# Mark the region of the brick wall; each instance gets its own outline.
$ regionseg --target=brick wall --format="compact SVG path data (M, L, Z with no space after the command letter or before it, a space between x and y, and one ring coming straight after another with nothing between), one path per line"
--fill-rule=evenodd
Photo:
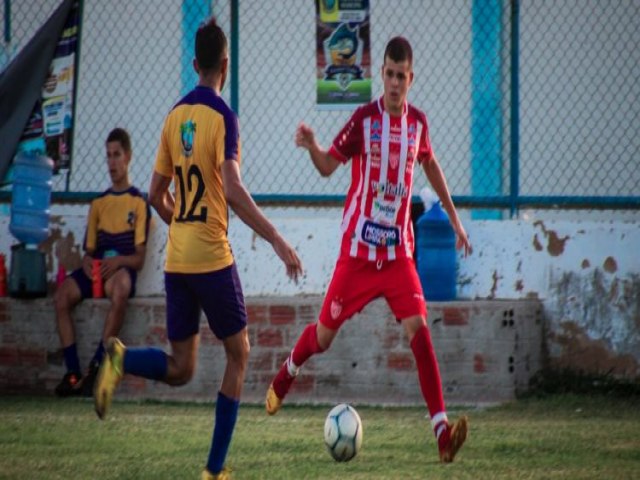
M439 360L447 402L469 404L502 402L514 398L516 392L526 389L529 379L542 365L542 306L538 300L495 301L491 300L433 303L429 307L429 325ZM339 401L380 404L422 404L413 357L403 330L396 322L384 301L377 300L342 327L329 352L314 357L306 363L287 401L301 403L331 403ZM21 300L0 298L0 392L50 394L65 371L51 299ZM321 303L319 296L293 297L250 297L246 299L250 323L251 356L243 396L245 401L261 402L270 381L305 326L316 319ZM224 353L221 343L212 335L203 319L201 323L201 340L198 369L191 383L177 388L142 379L126 376L119 390L119 398L138 398L208 400L214 398L224 370ZM169 349L166 337L164 298L134 298L130 304L121 337L127 345L155 345ZM106 300L84 301L75 311L79 353L84 367L96 348L108 304Z

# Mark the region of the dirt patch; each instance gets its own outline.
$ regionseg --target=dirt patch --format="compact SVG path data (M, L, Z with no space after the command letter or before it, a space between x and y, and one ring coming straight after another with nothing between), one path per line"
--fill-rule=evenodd
M560 237L555 231L547 229L542 221L535 221L534 226L540 227L547 240L547 252L552 256L559 256L564 252L565 244L570 237L568 236ZM534 237L534 248L539 251L542 251L542 246L539 241L536 234Z
M590 338L586 331L574 322L569 321L560 324L560 331L549 333L549 340L561 347L561 354L551 359L552 366L563 369L565 368L591 374L609 374L617 377L634 378L640 376L640 365L633 355L629 354L618 355L610 350L606 342Z
M543 246L540 242L537 234L535 234L533 240L533 246L536 251L542 251L544 247Z
M616 260L612 257L610 256L605 259L605 260L603 264L603 269L608 273L614 273L616 272L618 268Z

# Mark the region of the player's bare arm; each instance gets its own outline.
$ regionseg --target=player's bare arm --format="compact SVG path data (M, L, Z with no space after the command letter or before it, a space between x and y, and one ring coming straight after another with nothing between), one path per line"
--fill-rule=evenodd
M434 154L429 161L423 161L422 165L428 179L441 201L443 207L449 216L450 222L456 234L456 249L464 249L464 255L466 256L472 253L472 247L470 243L466 232L460 220L452 200L444 174L438 161Z
M168 225L171 223L175 204L175 200L169 189L172 179L171 177L166 177L154 171L149 189L149 202L159 215L164 222Z
M272 245L273 249L286 266L287 276L296 281L303 271L302 263L295 250L279 233L257 206L241 181L239 166L235 160L226 160L221 167L225 197L228 204L241 220Z
M316 142L314 131L309 126L301 122L296 131L295 140L296 145L299 147L305 148L309 153L315 167L323 177L328 177L335 171L340 164L340 162L334 158Z

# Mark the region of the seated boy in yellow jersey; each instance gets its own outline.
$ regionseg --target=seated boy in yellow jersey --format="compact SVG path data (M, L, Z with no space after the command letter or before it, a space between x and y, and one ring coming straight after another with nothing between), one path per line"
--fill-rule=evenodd
M215 424L208 460L202 475L203 479L230 479L224 464L236 421L239 403L249 352L246 313L241 285L227 236L229 206L240 219L271 244L275 252L285 264L288 276L295 280L302 273L302 265L295 251L256 206L240 179L240 144L237 117L220 96L228 70L227 38L213 19L200 27L196 34L194 67L199 76L199 85L177 103L166 118L150 188L150 202L169 227L165 273L167 313L167 333L171 346L170 356L157 348L127 348L117 339L111 339L99 373L94 396L97 415L104 419L114 391L124 373L162 381L170 385L183 385L191 379L195 369L199 339L199 316L202 308L213 332L224 344L227 363L216 403ZM176 197L168 189L173 179Z
M117 127L109 133L106 141L107 163L112 185L91 203L84 243L85 254L82 261L82 267L74 271L65 279L57 290L54 298L58 331L62 346L67 372L55 390L57 396L92 395L96 375L105 350L104 346L108 338L118 334L122 326L128 299L135 294L137 272L144 264L150 216L150 208L138 189L129 184L128 169L132 154L130 137L126 130ZM75 328L70 314L73 307L85 298L92 298L92 259L101 259L101 273L104 283L104 290L111 303L96 350L90 362L86 376L82 376L75 338Z

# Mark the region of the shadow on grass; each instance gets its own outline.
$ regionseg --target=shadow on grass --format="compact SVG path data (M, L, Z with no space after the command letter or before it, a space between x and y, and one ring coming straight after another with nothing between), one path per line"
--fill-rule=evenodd
M595 374L566 369L557 369L545 368L532 377L529 390L517 397L519 398L542 397L550 395L564 394L593 395L597 394L622 398L633 397L640 397L640 378L633 380L616 378L611 372L600 374Z

